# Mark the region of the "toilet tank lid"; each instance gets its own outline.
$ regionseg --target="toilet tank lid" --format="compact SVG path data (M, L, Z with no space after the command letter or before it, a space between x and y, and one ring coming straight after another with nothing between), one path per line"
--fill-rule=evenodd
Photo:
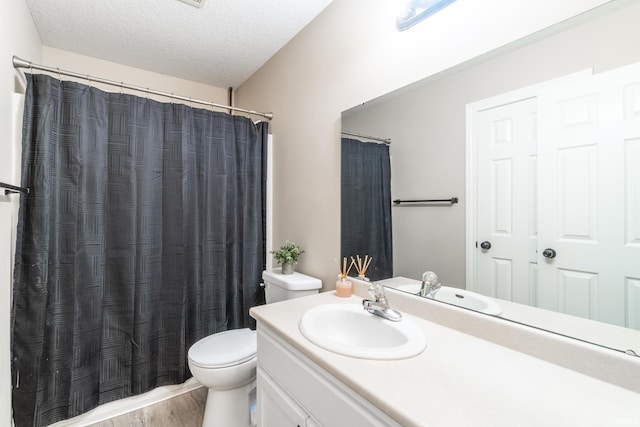
M323 286L321 280L298 272L291 274L283 275L280 268L275 268L277 269L263 271L262 276L265 283L273 284L285 289L294 291L319 289Z
M254 357L257 351L257 336L255 331L248 328L220 332L203 338L191 346L188 352L189 359L198 366L207 367L223 367L236 365Z

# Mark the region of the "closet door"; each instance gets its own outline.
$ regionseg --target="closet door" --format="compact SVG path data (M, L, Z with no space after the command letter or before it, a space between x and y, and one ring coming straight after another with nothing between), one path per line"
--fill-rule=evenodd
M538 96L539 126L538 152L539 158L538 216L539 222L539 272L538 301L539 307L610 323L640 329L640 66L634 65L542 91Z
M531 98L478 112L475 139L477 143L477 280L476 291L484 295L535 306L537 277L536 256L537 241L536 198L536 100Z

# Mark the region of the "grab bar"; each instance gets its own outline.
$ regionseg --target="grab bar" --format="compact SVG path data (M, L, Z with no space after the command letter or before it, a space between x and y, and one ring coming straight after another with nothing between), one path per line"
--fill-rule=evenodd
M0 183L0 188L4 188L5 190L5 196L10 194L19 193L23 193L27 194L31 191L27 188L15 186L1 182Z
M393 203L397 205L399 204L406 203L448 203L453 204L458 203L458 199L457 197L453 197L449 199L434 199L412 200L401 200L399 199L393 200Z

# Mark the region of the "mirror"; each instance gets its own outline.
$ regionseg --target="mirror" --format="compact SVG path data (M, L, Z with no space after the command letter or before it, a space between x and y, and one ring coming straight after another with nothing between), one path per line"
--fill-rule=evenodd
M590 69L595 75L640 61L640 52L631 41L640 38L640 29L628 16L638 16L640 5L626 5L581 17L486 55L427 79L347 110L342 113L342 130L350 134L342 137L369 143L382 143L376 139L390 139L389 150L391 169L390 196L391 200L449 200L457 197L458 203L447 202L398 204L391 204L392 244L392 271L388 277L375 277L389 286L403 286L414 291L424 271L434 270L445 287L464 290L472 280L466 275L467 267L469 239L466 234L468 202L476 196L466 193L467 105ZM502 309L500 317L623 351L640 354L640 312L640 280L632 279L627 291L627 319L637 326L625 327L501 299L496 300ZM351 203L343 197L342 204ZM597 318L597 314L586 315Z

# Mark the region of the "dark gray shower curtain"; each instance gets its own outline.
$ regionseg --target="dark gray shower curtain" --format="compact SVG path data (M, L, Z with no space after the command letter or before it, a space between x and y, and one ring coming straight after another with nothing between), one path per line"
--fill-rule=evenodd
M191 377L186 358L189 346L206 335L229 329L255 326L248 314L249 307L265 302L259 283L265 263L265 192L267 123L255 124L248 118L100 90L81 84L61 81L45 75L28 75L23 131L22 185L32 190L21 200L15 269L12 320L13 415L18 426L41 426L78 415L104 403L147 391L158 386L180 383Z
M389 147L385 144L369 143L343 137L341 144L341 253L343 257L370 255L373 259L366 275L371 280L379 280L393 276L391 204L391 177Z

